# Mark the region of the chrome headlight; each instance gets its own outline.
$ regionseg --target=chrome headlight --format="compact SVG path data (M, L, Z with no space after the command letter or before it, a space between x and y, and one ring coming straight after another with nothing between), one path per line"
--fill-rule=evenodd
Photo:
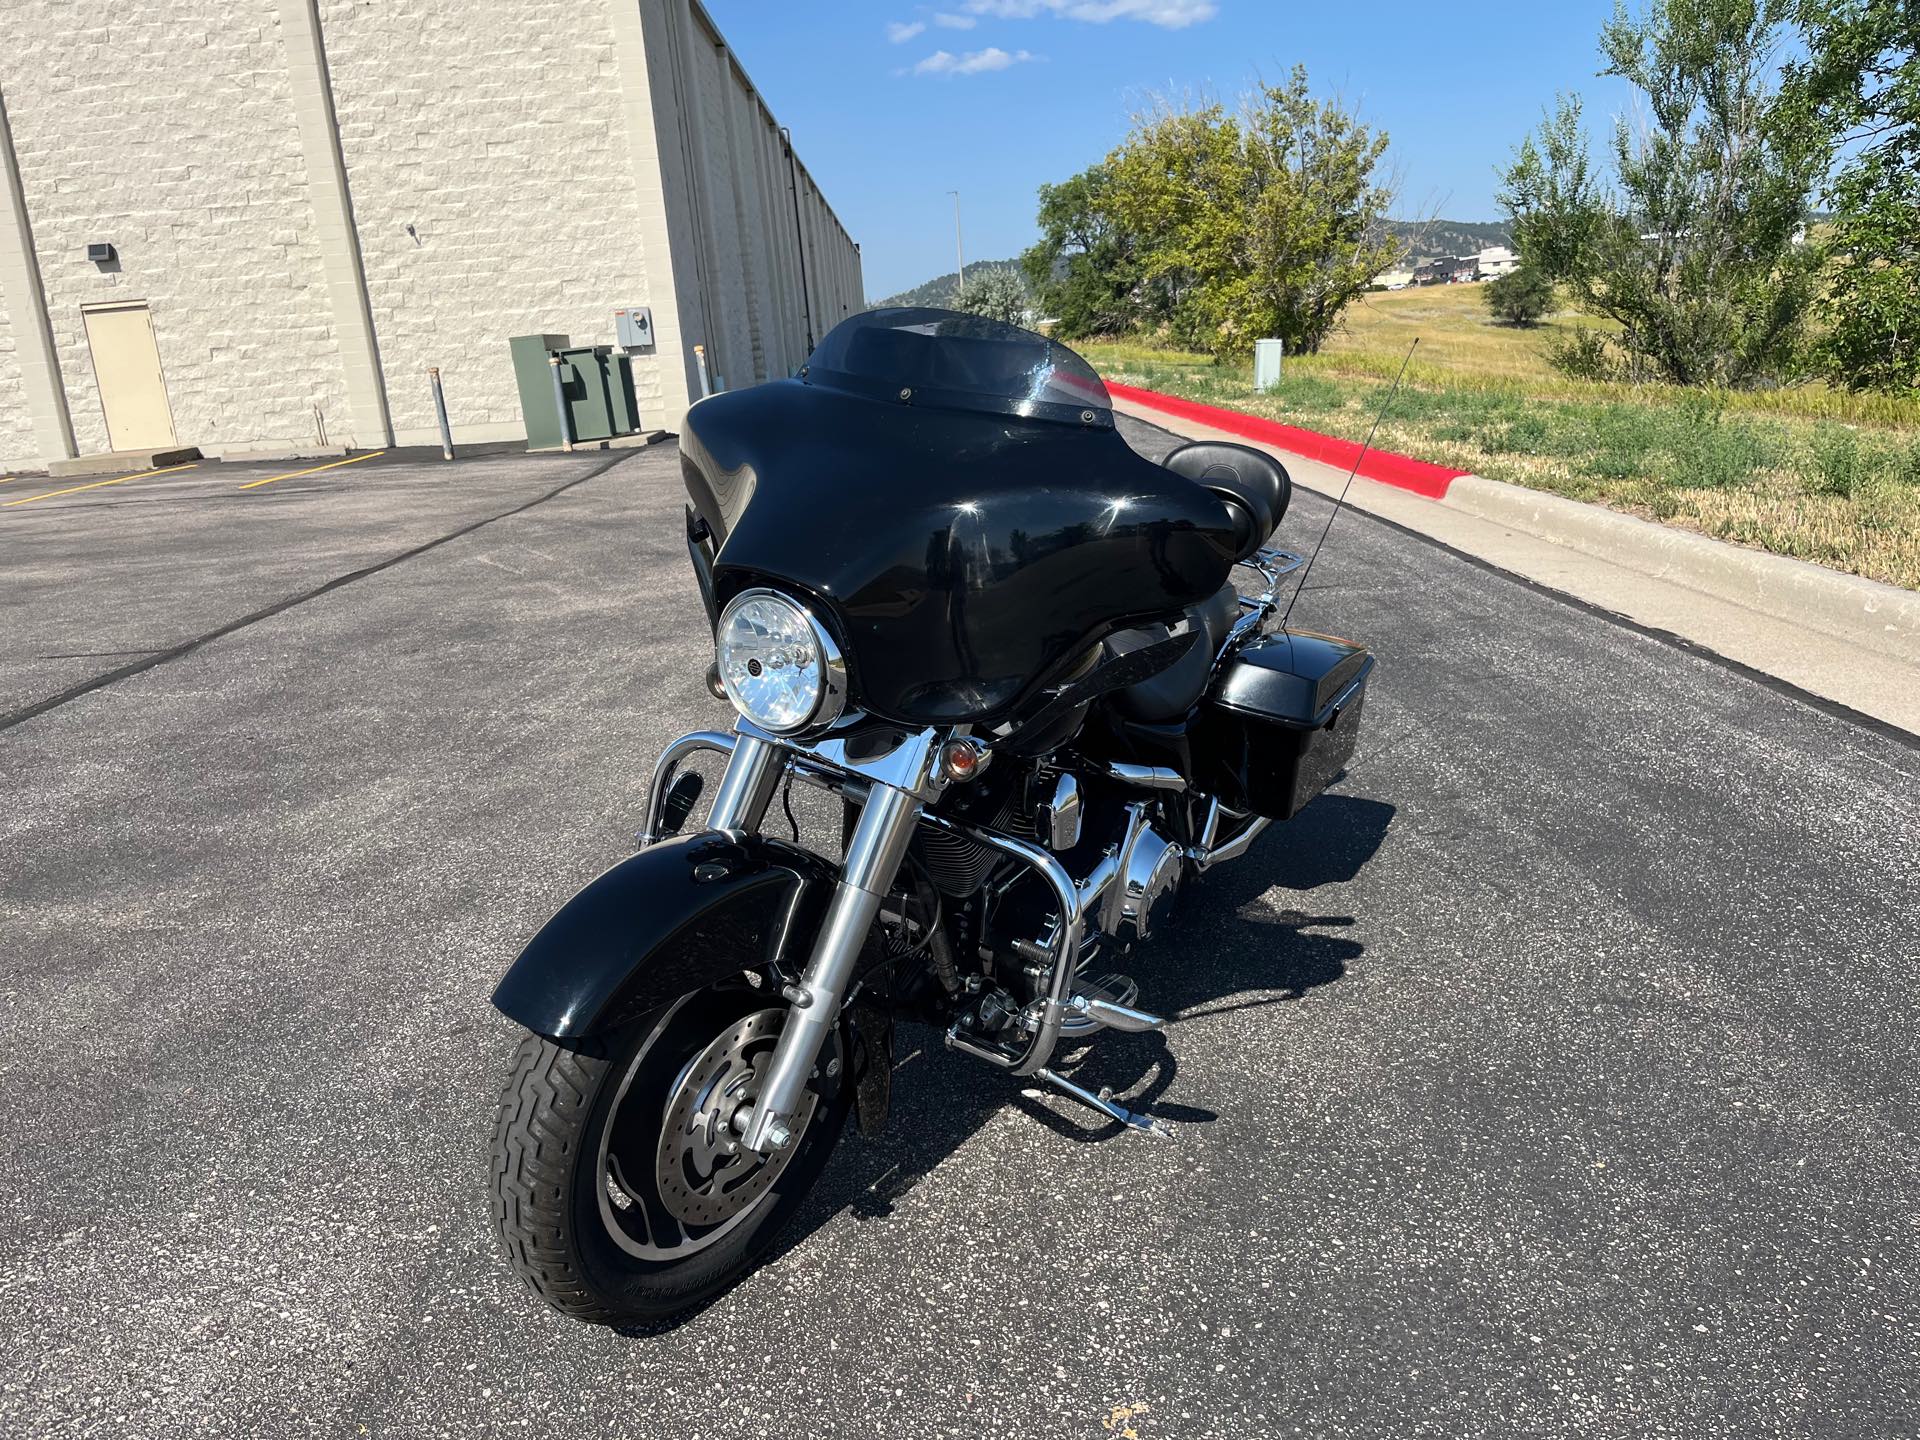
M719 676L726 695L745 718L769 732L787 734L830 724L841 715L846 699L846 671L843 658L824 626L805 607L770 589L750 589L736 596L724 609L717 628L716 647Z

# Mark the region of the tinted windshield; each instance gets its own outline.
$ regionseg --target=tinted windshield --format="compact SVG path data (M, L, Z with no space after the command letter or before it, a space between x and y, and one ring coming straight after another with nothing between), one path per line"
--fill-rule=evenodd
M931 308L897 307L871 311L845 320L822 340L800 375L808 383L853 390L874 398L1088 424L1111 425L1111 398L1095 370L1077 354L1039 334L978 316Z

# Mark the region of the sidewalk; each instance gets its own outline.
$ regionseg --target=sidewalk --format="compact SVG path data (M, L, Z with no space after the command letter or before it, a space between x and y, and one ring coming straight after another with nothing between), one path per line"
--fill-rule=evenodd
M1355 477L1346 503L1501 569L1658 630L1907 732L1920 734L1920 595L1547 494L1390 456L1382 480ZM1282 458L1295 483L1329 496L1339 495L1348 469L1260 439L1260 426L1230 412L1217 412L1226 429L1201 420L1208 408L1128 389L1115 397L1115 409L1184 436L1249 444ZM1410 472L1421 494L1397 474L1405 464L1421 468Z

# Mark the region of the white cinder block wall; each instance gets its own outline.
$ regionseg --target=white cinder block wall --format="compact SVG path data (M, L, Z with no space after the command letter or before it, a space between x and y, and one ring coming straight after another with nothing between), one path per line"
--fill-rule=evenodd
M568 0L323 1L320 13L371 310L397 441L422 444L438 438L426 367L440 366L450 412L474 439L525 436L507 346L512 335L561 331L578 344L613 343L613 309L647 302L647 272L626 129L619 120L613 32L607 5ZM659 414L658 380L646 366L643 414Z
M82 453L109 449L82 320L85 304L140 298L150 305L176 431L183 440L312 440L315 405L330 414L343 409L339 372L273 0L144 0L138 7L95 7L63 0L8 0L0 9L0 97L4 97L75 441ZM18 385L0 391L0 435L15 435L25 398ZM88 243L112 242L120 264L103 268L85 259ZM0 465L54 458L0 451ZM9 320L28 313L23 299L5 296ZM30 339L21 323L13 330L16 346Z
M6 471L9 456L22 463L36 451L26 403L23 378L9 316L0 304L0 474Z
M660 343L634 366L644 422L672 427L698 389L692 346L705 344L712 370L734 387L791 372L815 338L861 305L858 253L709 18L693 0L301 0L144 0L131 18L61 0L8 0L0 9L0 77L63 397L81 453L108 448L80 308L97 300L144 299L150 306L178 440L211 452L317 444L426 443L436 438L426 366L440 366L458 439L475 441L524 435L506 341L513 334L560 330L580 343L612 343L615 307L651 304ZM0 470L44 466L48 426L33 427L20 378L29 297L0 293ZM300 49L317 18L337 131L328 130L311 48ZM325 220L337 153L351 207L352 231ZM94 240L114 242L120 264L103 270L84 259Z

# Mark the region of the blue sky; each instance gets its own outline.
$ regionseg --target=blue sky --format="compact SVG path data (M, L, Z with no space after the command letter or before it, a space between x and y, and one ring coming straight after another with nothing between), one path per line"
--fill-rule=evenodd
M1230 100L1261 75L1277 80L1303 62L1317 93L1338 92L1392 136L1390 159L1403 177L1401 211L1472 221L1497 218L1495 171L1561 88L1586 94L1589 124L1598 130L1620 101L1616 86L1596 80L1596 38L1613 0L1538 0L1526 5L1304 3L1298 0L899 0L704 0L717 23L783 123L862 250L868 295L877 299L954 268L951 189L960 189L968 257L1010 257L1034 241L1035 189L1096 162L1126 133L1129 115L1153 94L1210 93Z

